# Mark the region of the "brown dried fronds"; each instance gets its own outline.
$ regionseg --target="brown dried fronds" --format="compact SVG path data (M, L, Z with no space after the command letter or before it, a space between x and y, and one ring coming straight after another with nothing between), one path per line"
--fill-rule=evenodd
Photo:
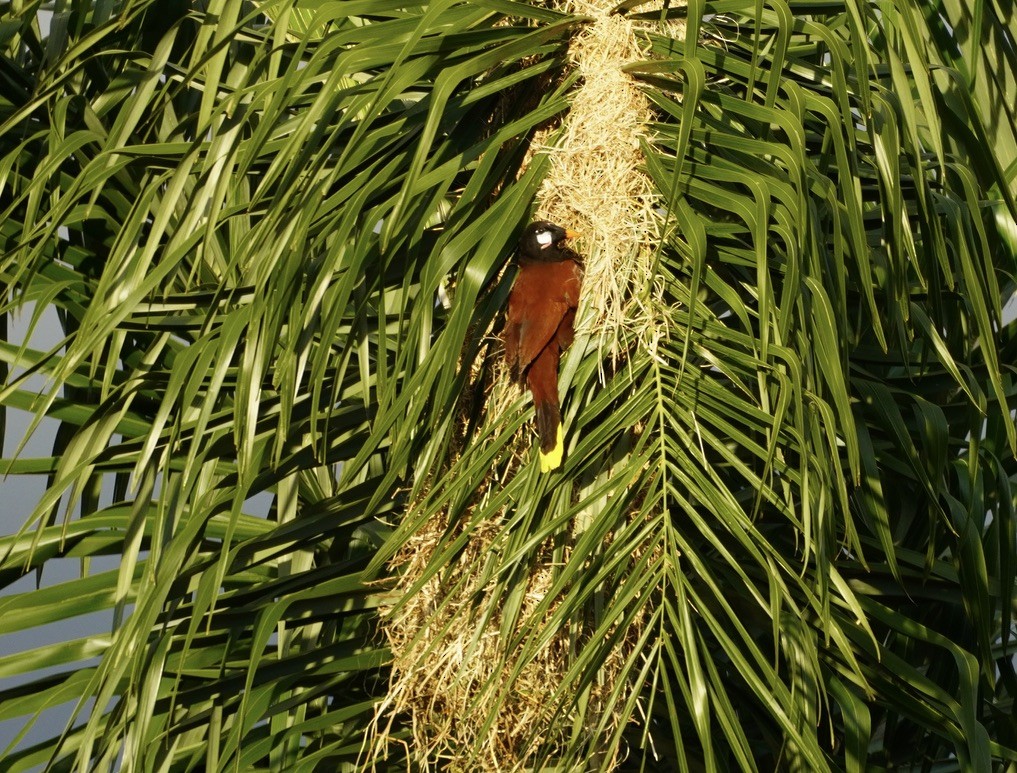
M558 711L580 696L567 694L556 704L549 699L587 647L601 645L592 638L597 616L594 610L576 611L565 623L557 618L568 591L555 585L563 564L588 560L571 549L590 519L580 513L570 528L532 548L525 571L516 572L512 592L522 596L511 631L506 632L506 590L497 584L505 572L509 536L502 522L510 516L507 507L493 517L479 517L504 482L494 476L472 495L470 508L452 525L447 512L421 525L392 562L403 594L385 618L384 629L394 655L388 697L379 707L369 758L380 761L397 728L409 728L408 759L416 769L516 771L533 765L537 754L551 755L569 744L582 721L582 738L598 732L603 739L616 730L622 718L608 707L627 703L626 687L615 704L610 699L626 664L632 660L645 620L639 615L606 658L600 658L594 688L584 697L585 715L574 708ZM654 251L662 236L657 193L643 170L642 144L652 115L650 103L623 66L647 58L636 23L611 12L617 0L562 0L557 8L594 18L571 41L569 58L581 77L562 125L537 134L533 152L547 154L551 166L539 195L538 215L584 233L577 245L587 264L577 332L602 359L618 359L634 341L653 347L665 323L652 271ZM482 388L487 423L502 421L518 402L520 393L503 372ZM520 433L503 475L513 475L530 455L532 442L527 432ZM432 575L434 563L454 537L465 537L461 551ZM541 646L521 647L518 642L540 635ZM609 770L617 760L603 759L597 767ZM549 597L558 587L563 596Z
M540 192L540 217L567 225L584 234L578 245L587 263L578 331L593 336L592 344L607 358L616 359L625 345L624 339L647 340L664 319L656 310L657 286L652 275L653 254L662 235L657 193L643 169L642 145L652 113L650 103L636 82L623 69L624 65L647 58L636 22L609 12L615 3L592 0L568 0L566 10L595 17L570 45L570 57L582 77L562 131L552 144L539 150L550 157L551 167Z
M526 767L537 753L550 754L567 744L574 730L575 710L561 712L549 699L550 692L560 685L579 651L589 644L592 632L583 621L574 621L570 628L560 629L524 661L525 646L508 647L503 626L504 590L496 587L494 570L501 570L507 535L500 523L480 522L469 525L470 540L458 558L390 613L385 628L394 657L393 668L398 675L378 713L379 721L371 758L380 761L398 720L409 723L414 740L409 754L416 767L456 770L516 770ZM561 600L547 598L561 565L554 562L552 544L543 544L513 592L522 592L517 629L538 633L551 626ZM405 581L426 576L430 561L445 542L447 524L429 523L409 541L396 559ZM588 697L587 726L595 719L611 730L610 718L604 721L604 709L629 651L616 651L602 667L598 683ZM565 560L575 560L565 550Z

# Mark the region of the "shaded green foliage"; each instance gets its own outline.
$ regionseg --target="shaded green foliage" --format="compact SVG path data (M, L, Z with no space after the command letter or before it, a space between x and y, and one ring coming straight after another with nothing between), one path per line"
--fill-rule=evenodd
M388 655L376 630L386 562L407 535L406 511L475 525L508 509L500 580L507 610L533 547L585 523L550 592L560 627L588 617L604 633L644 613L648 636L624 667L643 701L614 707L634 720L615 737L585 736L537 755L564 765L608 747L659 769L951 767L982 769L1017 760L1012 627L1015 562L1015 327L1000 307L1015 291L1012 230L1017 172L1012 113L1016 21L998 3L826 2L696 2L664 13L688 20L687 39L648 31L649 60L630 66L657 110L644 155L668 224L656 259L664 326L653 349L627 341L626 361L602 383L600 355L581 338L565 360L567 459L560 477L523 468L488 502L470 496L510 463L500 452L527 417L525 400L482 438L478 414L462 428L463 395L473 393L508 286L499 275L531 210L543 166L523 163L531 134L568 110L567 41L584 20L511 0L303 3L212 0L199 6L175 2L59 2L44 35L38 2L0 4L0 232L3 315L30 327L55 308L64 340L47 352L5 333L3 407L58 426L51 454L28 453L6 437L2 472L45 477L46 490L17 533L0 538L0 581L41 571L42 588L0 596L5 635L104 610L112 628L1 656L0 719L30 723L68 700L79 709L64 735L2 752L10 768L109 769L122 755L125 767L301 769L355 767L375 701L385 693ZM546 699L566 704L609 649L591 644ZM49 585L46 566L81 557L79 577ZM524 656L537 654L545 630L514 631ZM92 572L88 558L113 555L118 569ZM252 500L271 494L269 515L254 514ZM439 286L453 291L450 307L435 302Z

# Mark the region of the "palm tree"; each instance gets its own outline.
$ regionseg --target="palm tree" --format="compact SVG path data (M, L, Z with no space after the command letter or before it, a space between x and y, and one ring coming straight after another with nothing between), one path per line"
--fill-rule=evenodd
M6 770L362 769L370 766L646 769L1001 769L1017 764L1013 625L1017 488L1017 328L1001 307L1015 291L1017 17L1001 2L607 3L164 0L34 2L0 3L0 180L5 494L10 492L0 545L0 724ZM588 264L579 336L561 365L567 457L561 471L541 475L534 460L528 397L507 387L497 338L515 239L535 211L573 216ZM630 88L632 127L597 129L584 55L617 22L629 46L603 70ZM638 193L593 189L620 136L638 155ZM20 491L35 480L41 493L23 509Z

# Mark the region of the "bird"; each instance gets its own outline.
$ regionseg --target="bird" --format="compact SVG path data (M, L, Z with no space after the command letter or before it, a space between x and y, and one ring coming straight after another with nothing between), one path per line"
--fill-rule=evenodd
M578 233L546 221L534 221L524 228L517 250L519 269L509 295L504 332L504 348L511 381L529 387L533 399L540 450L539 459L541 472L551 472L562 464L563 443L558 386L558 371L561 353L573 342L575 321L584 270L582 258L565 245L566 240L578 237Z

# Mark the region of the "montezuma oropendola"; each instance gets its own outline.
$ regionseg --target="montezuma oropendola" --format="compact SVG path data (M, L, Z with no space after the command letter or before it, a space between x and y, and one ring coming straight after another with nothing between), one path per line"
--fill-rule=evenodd
M519 271L510 293L504 337L506 359L514 382L528 385L533 397L540 448L540 470L549 472L562 464L563 444L558 387L558 370L561 352L571 344L574 337L574 325L583 274L581 257L565 246L566 239L577 237L576 233L545 221L536 221L525 227L518 246Z

